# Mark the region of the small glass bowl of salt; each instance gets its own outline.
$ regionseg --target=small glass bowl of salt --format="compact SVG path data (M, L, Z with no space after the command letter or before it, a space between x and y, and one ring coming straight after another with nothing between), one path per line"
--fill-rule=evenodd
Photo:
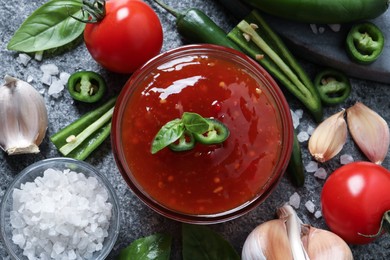
M120 220L120 213L117 196L107 178L91 165L85 162L67 158L53 158L40 161L29 166L18 174L5 193L1 203L0 222L1 236L10 256L16 259L65 259L69 260L78 259L105 259L112 249L118 237Z

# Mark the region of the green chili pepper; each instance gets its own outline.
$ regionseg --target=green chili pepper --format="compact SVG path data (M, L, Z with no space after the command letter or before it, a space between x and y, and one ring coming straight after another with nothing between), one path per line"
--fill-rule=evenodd
M70 95L76 100L84 102L91 103L99 101L103 96L106 90L106 83L103 77L97 73L92 71L78 71L70 76L67 85Z
M217 120L209 118L206 118L206 122L207 121L209 125L209 130L202 134L199 134L195 133L194 136L196 140L200 143L209 145L212 144L218 144L224 142L228 137L230 133L229 129L222 123Z
M189 9L182 13L175 10L158 0L154 0L156 3L173 15L177 18L176 23L177 29L180 35L181 35L186 39L194 43L207 43L219 45L229 47L238 50L240 50L236 44L226 37L226 33L213 21L204 13L201 10L193 8Z
M332 105L339 104L343 102L347 99L351 92L351 85L349 80L346 75L339 71L331 69L326 70L321 72L315 77L314 83L318 90L321 99L324 104L328 105Z
M50 137L50 139L59 151L65 156L80 160L84 160L90 154L109 136L111 127L111 120L116 99L117 98L112 98L100 107L84 115Z
M278 35L272 30L260 15L258 11L254 10L231 31L227 36L241 47L243 51L256 60L271 74L282 84L296 97L301 101L312 114L317 122L322 121L323 112L320 97L313 83L307 74L299 64L295 58L290 52Z
M286 19L309 23L320 23L325 24L340 23L344 23L376 18L387 10L389 5L388 0L321 0L243 0L253 7L276 16L282 17Z
M184 132L179 138L176 142L172 143L168 146L171 150L176 151L187 151L193 149L195 145L195 139L192 133L188 131L184 131Z
M363 64L369 64L375 61L380 55L384 47L384 36L381 30L374 24L369 22L364 22L366 23L357 24L352 27L349 32L346 39L346 44L347 52L353 61Z
M287 171L293 184L299 187L303 186L305 181L305 176L303 163L302 158L302 154L299 142L297 138L296 131L294 131L293 148L292 154L287 168Z

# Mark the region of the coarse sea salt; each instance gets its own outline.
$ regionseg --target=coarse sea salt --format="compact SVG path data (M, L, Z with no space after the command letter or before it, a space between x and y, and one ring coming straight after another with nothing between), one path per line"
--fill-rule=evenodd
M326 179L327 175L327 174L326 170L322 167L319 168L315 171L314 176L320 179Z
M319 210L317 210L314 214L315 217L318 218L322 217L322 212Z
M315 204L311 201L310 200L306 202L305 205L306 209L311 213L314 213L315 209Z
M309 138L310 137L308 133L304 131L302 131L298 133L297 136L298 142L301 142L299 143L307 141Z
M54 64L50 63L48 64L44 64L40 66L40 70L45 74L46 74L53 75L51 76L58 75L59 73L59 71L58 67Z
M24 53L20 53L18 56L17 61L24 66L27 66L28 62L32 59L28 54Z
M300 205L300 199L301 199L298 193L296 192L295 192L290 196L289 201L289 205L290 205L295 208L298 209Z
M68 170L61 171L53 169L49 169L44 172L42 177L38 177L33 181L21 185L20 189L13 189L13 206L9 216L12 228L12 241L23 250L23 254L29 259L92 259L93 253L102 249L104 240L107 236L112 212L112 205L108 200L108 192L95 177L87 177L82 173L78 173Z
M293 126L295 130L299 125L300 123L300 119L299 115L297 115L294 111L290 110L291 116L292 116Z
M318 169L318 163L314 161L310 161L309 163L305 165L305 170L308 172L316 172Z
M343 165L353 162L354 160L352 156L353 155L346 154L344 154L340 156L340 163Z

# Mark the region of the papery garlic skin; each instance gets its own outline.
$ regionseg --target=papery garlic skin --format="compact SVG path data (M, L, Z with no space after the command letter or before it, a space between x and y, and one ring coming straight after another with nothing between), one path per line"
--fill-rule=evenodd
M321 124L317 126L309 140L308 146L310 154L319 162L323 163L331 159L341 151L343 147L346 142L347 136L347 126L346 122L344 118L345 110L343 110L325 119Z
M280 219L275 219L266 222L258 226L250 233L245 242L243 247L242 254L242 260L268 260L272 259L289 260L293 260L290 243L287 234L285 223L285 221Z
M307 224L303 224L301 220L297 215L294 209L289 204L285 204L277 210L278 219L268 221L256 227L248 236L244 244L242 252L242 260L334 260L352 260L353 256L351 250L344 240L337 235L329 231L315 228Z
M7 75L5 78L5 83L0 88L0 147L10 155L30 153L39 153L39 147L45 136L48 123L47 112L43 97L39 93L35 88L26 82Z
M302 238L301 238L306 249L306 251L311 260L353 260L353 255L349 247L344 240L337 235L329 231L321 229L318 229L308 225L303 225L302 228Z
M347 109L347 120L349 129L352 137L357 145L370 161L377 164L381 164L385 158L388 152L390 143L389 138L389 127L386 121L381 116L371 109L358 101L355 105Z

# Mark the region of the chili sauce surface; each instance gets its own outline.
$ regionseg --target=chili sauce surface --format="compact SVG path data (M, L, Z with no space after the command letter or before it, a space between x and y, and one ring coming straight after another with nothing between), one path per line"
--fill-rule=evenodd
M250 76L248 71L228 61L214 58L210 56L191 56L177 59L161 66L146 77L130 98L124 114L122 129L122 138L125 157L136 180L151 197L168 208L181 213L192 214L214 214L233 209L251 200L258 194L264 192L263 188L269 180L281 150L281 126L278 114L275 110L272 99L263 85ZM159 129L169 121L181 117L183 112L195 112L204 117L212 117L224 123L230 129L230 136L222 145L204 145L197 143L193 150L182 152L175 152L167 148L151 155L151 144Z

